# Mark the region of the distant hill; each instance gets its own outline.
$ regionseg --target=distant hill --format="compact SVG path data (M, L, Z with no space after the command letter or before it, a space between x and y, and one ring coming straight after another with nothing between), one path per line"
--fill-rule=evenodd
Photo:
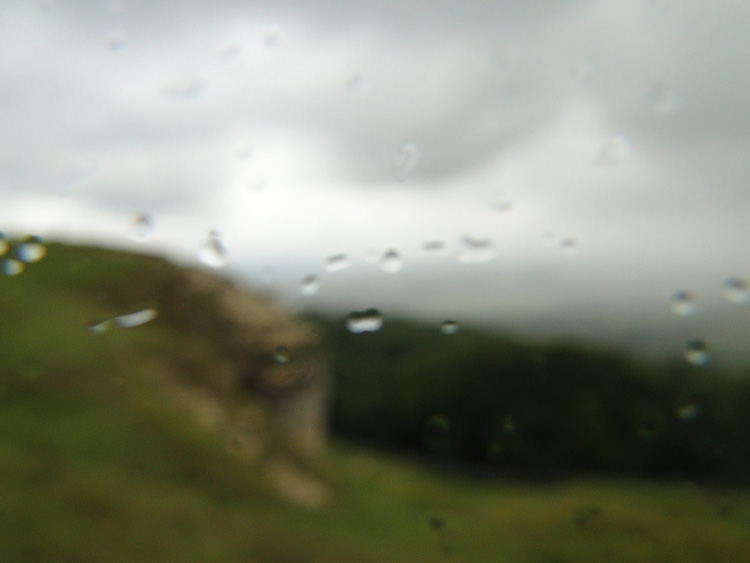
M325 360L312 329L282 313L266 297L247 293L227 281L202 270L180 268L161 258L95 247L79 247L31 240L10 242L3 258L6 275L0 278L0 329L6 336L0 356L4 371L3 389L9 397L28 392L64 402L68 397L91 396L95 402L116 392L144 397L164 408L187 413L205 427L222 435L237 456L258 459L281 447L291 456L309 456L320 452L325 440L325 407L328 379ZM36 245L37 254L27 256L30 245Z
M335 435L386 448L417 452L436 463L469 463L492 474L557 479L579 474L626 475L633 477L686 478L723 484L750 481L747 410L750 406L750 379L702 365L703 347L696 341L692 359L666 363L645 362L614 347L608 348L578 340L535 340L497 332L479 331L463 327L446 331L435 325L421 325L388 317L379 331L353 335L340 319L318 318L332 355L333 387L330 431Z
M582 437L607 440L613 433L596 423L608 420L607 402L628 395L588 368L618 368L626 376L627 368L616 357L569 348L539 349L536 345L462 329L456 335L389 319L378 333L351 334L342 319L316 319L315 330L275 309L265 297L250 295L208 272L182 268L158 258L89 247L0 240L0 559L4 561L600 561L602 554L618 553L622 561L642 561L644 552L666 561L741 560L748 551L748 492L700 489L692 485L572 480L568 487L469 478L465 465L456 464L449 474L425 467L425 448L435 460L479 446L500 467L516 460L523 469L563 453L539 429L561 421L566 431L557 434L588 448ZM727 467L746 468L747 393L704 396L696 409L679 410L677 419L668 424L695 439L677 443L716 450L717 443L706 430L723 429L743 417L734 434L723 433L724 456L736 456ZM328 395L328 361L315 332L322 331L337 392L331 396L333 425L354 439L410 442L412 455L398 457L334 442L324 448L323 407ZM484 426L463 424L467 412L478 422L498 404L503 416ZM638 427L650 446L661 446L660 425ZM589 390L584 400L568 408L574 390ZM612 460L622 459L616 445L602 451ZM537 408L549 399L561 407L552 412ZM663 420L676 418L668 400ZM496 431L483 440L472 429Z

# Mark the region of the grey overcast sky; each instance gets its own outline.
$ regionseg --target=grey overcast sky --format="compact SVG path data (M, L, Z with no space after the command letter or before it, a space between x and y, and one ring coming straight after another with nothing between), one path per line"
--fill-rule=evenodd
M335 1L41 0L6 3L0 25L0 221L5 232L112 245L168 255L181 262L224 262L210 252L217 239L226 251L224 272L275 293L289 308L381 309L386 316L410 314L435 322L446 318L547 333L623 339L641 348L681 356L681 342L704 337L716 351L742 355L750 343L750 308L721 296L725 279L750 277L749 259L750 51L750 2L678 0ZM696 313L685 318L672 313L670 296L681 289L695 295ZM326 257L346 253L350 267L328 272ZM300 279L316 276L307 293L300 291Z

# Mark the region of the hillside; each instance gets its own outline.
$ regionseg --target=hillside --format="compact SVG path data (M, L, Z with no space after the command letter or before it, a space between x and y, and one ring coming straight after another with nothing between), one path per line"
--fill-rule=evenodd
M4 260L19 253L28 261L5 262L0 284L0 327L2 331L0 399L0 552L6 561L407 561L594 561L616 553L618 561L667 560L673 561L742 560L750 548L750 497L746 491L712 491L676 484L588 481L551 485L475 481L457 474L436 474L409 461L337 444L324 446L322 411L327 384L327 361L312 330L278 312L265 298L245 294L224 281L199 271L180 269L161 259L102 249L49 244L43 257L11 243Z

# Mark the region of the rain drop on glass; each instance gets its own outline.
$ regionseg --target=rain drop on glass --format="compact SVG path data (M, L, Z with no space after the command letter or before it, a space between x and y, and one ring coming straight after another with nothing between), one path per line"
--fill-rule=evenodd
M377 332L383 326L384 320L382 313L378 309L371 308L361 311L354 311L349 314L346 321L347 329L351 332L357 334L367 332Z
M24 272L25 268L25 264L21 261L15 259L7 258L2 261L2 271L4 275L9 276L15 276L20 274Z
M460 328L459 323L453 320L446 320L441 323L440 328L441 332L446 335L452 335L457 333Z
M155 219L148 213L143 212L139 213L133 218L131 226L131 236L135 241L144 242L149 239L155 227Z
M300 282L300 292L304 295L308 296L313 295L319 291L320 285L320 281L317 275L311 274L302 278Z
M690 363L697 366L702 366L708 364L710 360L708 343L701 339L693 339L688 341L685 347L684 355L686 360Z
M26 237L22 240L16 249L17 258L24 263L31 263L38 262L46 256L47 250L40 237L35 235Z
M344 254L337 254L329 256L325 259L324 264L324 269L329 272L334 272L343 270L349 268L351 265L351 261L348 255Z
M284 365L290 362L291 358L289 349L285 346L278 346L274 352L274 362L280 365Z
M673 293L671 300L671 309L676 315L683 316L690 316L695 314L697 310L694 295L689 291L685 290L681 290Z
M115 325L122 328L131 328L143 325L157 318L158 312L152 308L148 308L139 311L115 317L112 320Z
M446 250L446 242L439 240L431 240L423 243L422 247L423 251L430 253L438 253L442 252Z
M385 252L380 259L379 263L382 270L387 273L397 273L403 268L403 260L399 252L393 249L390 249Z
M563 237L558 243L558 247L564 252L569 253L573 253L577 252L579 245L578 239L574 237L569 236L567 237Z
M491 239L485 238L478 238L466 235L459 240L460 246L458 260L462 263L478 263L487 262L493 259L495 255L494 245Z
M420 150L417 144L409 142L401 146L396 155L393 162L393 171L395 179L400 182L406 181L413 173L420 157Z
M667 117L675 114L679 110L681 103L680 96L669 85L662 83L658 83L651 87L646 96L648 106L652 113L661 117Z
M722 294L726 300L732 303L740 305L746 305L750 304L750 286L745 278L735 277L731 277L724 280Z
M227 252L223 242L218 232L213 230L208 233L208 237L197 253L197 259L203 264L213 268L219 268L225 266L227 262Z

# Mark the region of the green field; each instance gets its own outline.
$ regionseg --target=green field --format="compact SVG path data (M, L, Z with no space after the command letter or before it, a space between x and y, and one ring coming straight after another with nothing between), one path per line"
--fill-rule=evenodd
M95 334L88 328L111 317L152 305L159 295L149 296L149 275L165 280L170 267L163 262L54 245L46 258L19 275L0 278L0 327L2 331L0 401L0 561L375 561L560 562L601 561L750 561L750 493L746 490L711 490L686 483L609 480L572 480L548 484L471 477L461 473L430 470L424 463L335 442L315 460L298 456L281 442L267 446L259 456L243 456L223 432L203 426L175 405L161 382L153 361L167 357L178 365L192 365L193 375L209 374L220 353L214 342L203 342L160 319L142 326Z

